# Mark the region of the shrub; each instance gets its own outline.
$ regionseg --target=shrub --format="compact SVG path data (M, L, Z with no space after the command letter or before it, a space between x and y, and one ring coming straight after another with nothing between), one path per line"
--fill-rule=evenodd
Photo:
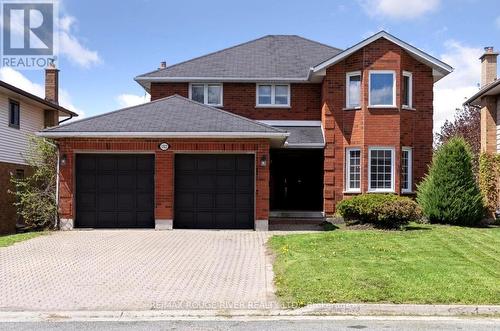
M500 173L500 154L485 153L481 153L479 160L479 187L483 197L484 204L487 210L490 218L495 218L495 212L498 208L499 196L499 192L498 188Z
M469 147L463 138L452 138L438 149L433 158L429 172L418 188L417 200L421 207L425 216L428 218L431 223L441 223L459 225L476 225L482 220L484 209L481 194L473 173L472 164L472 155Z
M414 201L409 198L390 194L362 194L342 201L338 203L337 208L338 213L342 216L347 223L353 222L368 223L380 228L398 228L409 223L411 221L415 221L420 220L422 216L420 208Z
M32 167L33 170L31 175L23 179L17 179L14 175L11 179L16 188L15 190L10 192L15 195L17 201L15 204L18 209L18 214L21 215L27 228L34 229L45 229L53 226L55 220L57 208L56 201L56 178L57 156L57 149L55 145L44 139L36 137L30 137L28 152L25 156L27 164Z

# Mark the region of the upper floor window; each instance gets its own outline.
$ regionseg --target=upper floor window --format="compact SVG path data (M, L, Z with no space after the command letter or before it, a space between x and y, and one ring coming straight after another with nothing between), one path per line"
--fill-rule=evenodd
M374 107L396 107L395 73L394 71L382 70L375 70L369 72L369 106Z
M412 77L412 73L404 71L403 73L402 84L402 107L405 108L412 108L412 83L413 85Z
M412 191L412 149L408 147L403 147L402 152L401 164L402 182L402 191L403 193L407 193Z
M361 106L361 72L357 71L358 72L351 72L346 74L346 108L357 108Z
M190 85L190 99L202 103L213 106L222 106L222 95L223 93L222 84L218 83L194 83Z
M376 147L371 147L369 150L369 191L378 192L394 192L394 148Z
M290 105L290 86L287 84L257 84L257 96L256 100L257 106L276 107L286 107Z
M346 151L346 191L351 192L360 192L361 190L361 152L359 148L347 148Z
M13 100L9 100L9 126L15 128L19 129L20 127L20 107L19 102Z

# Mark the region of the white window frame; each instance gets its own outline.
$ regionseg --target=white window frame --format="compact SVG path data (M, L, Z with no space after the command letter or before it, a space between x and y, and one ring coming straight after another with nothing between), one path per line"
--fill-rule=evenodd
M408 152L408 167L407 171L408 173L408 188L404 190L403 186L404 182L402 177L401 189L402 193L410 193L412 192L413 178L413 171L412 167L413 157L412 148L410 147L404 147L402 148L401 159L401 174L402 172L402 165L403 153Z
M346 102L345 107L348 109L360 109L361 107L362 100L361 95L361 90L362 78L361 71L353 71L355 72L350 72L346 73ZM354 76L360 76L360 85L359 96L360 104L357 106L351 106L350 104L350 100L349 95L350 95L349 91L350 83L350 78Z
M256 108L289 108L290 106L291 100L291 89L290 84L288 84L282 83L284 84L276 83L260 83L256 84ZM280 86L287 86L288 90L287 100L287 104L276 104L275 101L275 89L277 85ZM259 86L271 86L271 104L260 104L259 101Z
M189 86L189 91L188 95L190 100L192 100L192 86L195 85L203 85L204 87L204 104L207 105L215 107L222 107L223 105L223 84L221 83L190 83ZM221 90L220 97L220 103L218 104L209 104L208 101L208 86L210 85L216 85L220 86Z
M402 108L408 109L412 109L413 107L413 101L412 97L413 91L413 78L412 73L407 71L403 71L403 80L405 76L409 78L409 83L408 90L409 96L408 101L408 105L404 105L403 102L401 102L402 106ZM401 85L402 87L404 86L404 82L402 81ZM402 93L402 98L400 99L403 99L403 95Z
M380 146L376 147L369 147L368 152L368 191L370 192L391 193L395 193L395 148L393 147L387 147ZM371 186L371 158L372 160L371 152L375 150L390 150L391 152L391 188L387 189L373 188Z
M346 148L345 165L345 191L351 193L360 193L361 191L362 179L362 167L361 162L362 164L361 149L358 147L348 147L350 148ZM360 157L360 187L358 188L351 188L350 185L350 153L353 151L359 151Z
M369 107L374 108L392 108L396 107L396 72L393 70L370 70L369 73L368 87L369 101ZM371 99L371 78L372 74L392 74L393 78L393 93L392 104L382 105L373 105Z

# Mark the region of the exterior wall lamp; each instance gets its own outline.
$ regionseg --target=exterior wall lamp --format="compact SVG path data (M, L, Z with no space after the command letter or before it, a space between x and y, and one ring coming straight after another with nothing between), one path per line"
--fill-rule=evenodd
M61 166L65 166L67 162L67 156L68 155L64 154L61 156L60 163Z
M260 160L260 166L262 167L266 167L267 165L267 155L263 155Z

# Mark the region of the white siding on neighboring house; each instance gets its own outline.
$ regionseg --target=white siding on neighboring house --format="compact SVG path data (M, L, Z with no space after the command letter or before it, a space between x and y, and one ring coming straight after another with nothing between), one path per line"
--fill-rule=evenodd
M5 162L19 164L26 164L23 156L27 151L29 136L42 129L44 124L44 110L22 100L11 98L20 103L20 129L9 127L9 97L4 95L0 95L0 162Z
M497 103L496 101L497 111L497 122L496 120L497 126L496 144L497 146L497 153L500 153L500 97L497 97Z

